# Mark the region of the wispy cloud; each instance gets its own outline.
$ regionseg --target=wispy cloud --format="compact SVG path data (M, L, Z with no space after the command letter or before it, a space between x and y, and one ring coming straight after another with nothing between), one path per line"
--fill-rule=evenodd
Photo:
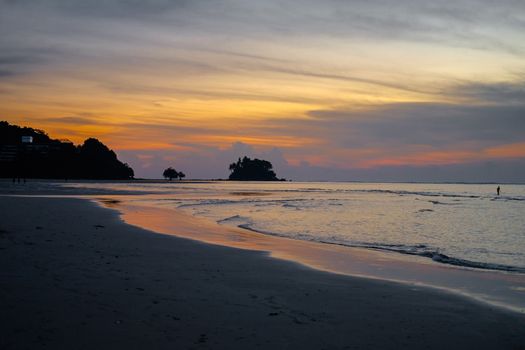
M448 92L448 94L460 97L470 101L479 102L487 104L511 105L522 105L525 100L525 80L510 82L498 82L494 83L480 82L467 82L458 84L452 87Z
M365 174L363 169L393 169L401 164L407 169L424 163L457 166L470 161L506 161L511 155L520 159L525 132L525 86L523 74L525 70L525 3L519 1L461 0L453 2L437 2L428 0L374 1L271 0L260 2L233 0L110 0L106 1L56 0L0 0L0 114L7 120L27 122L77 140L89 135L99 137L139 165L147 160L149 170L174 157L210 163L210 159L226 160L243 152L271 157L290 174L300 174L299 169L311 174Z

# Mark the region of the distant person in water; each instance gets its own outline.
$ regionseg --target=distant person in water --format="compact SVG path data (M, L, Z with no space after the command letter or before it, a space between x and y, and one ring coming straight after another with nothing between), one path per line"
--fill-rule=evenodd
M500 186L498 186L497 189L497 194L499 197L500 193Z

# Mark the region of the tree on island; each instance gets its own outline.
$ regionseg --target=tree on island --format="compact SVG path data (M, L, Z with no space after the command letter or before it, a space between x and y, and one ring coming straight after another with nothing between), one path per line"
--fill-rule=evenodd
M163 177L170 180L168 181L170 181L174 178L177 178L178 176L178 172L174 169L172 167L168 167L170 168L165 169L163 173Z
M277 177L274 171L272 170L273 166L269 161L256 159L251 159L245 156L241 159L240 157L237 162L229 164L229 169L231 173L228 180L247 181L281 181Z
M165 169L163 173L163 177L172 181L173 178L177 178L180 180L186 176L183 172L179 172L174 169L175 168L170 167L166 169Z

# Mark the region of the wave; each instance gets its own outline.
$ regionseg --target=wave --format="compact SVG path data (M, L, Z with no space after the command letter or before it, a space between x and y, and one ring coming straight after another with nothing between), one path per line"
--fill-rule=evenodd
M427 201L435 205L456 205L459 203L448 203L442 202L435 200L431 200Z
M525 197L515 197L499 196L501 197L496 197L490 199L493 201L525 201Z
M436 262L460 267L511 272L525 273L525 267L516 266L501 264L475 261L453 257L440 253L438 249L432 248L422 244L412 246L400 244L372 243L368 242L343 242L332 240L319 239L309 235L302 235L302 234L290 236L273 232L269 232L253 228L251 224L247 223L243 223L236 226L240 228L262 234L281 237L290 238L327 244L384 251L429 258Z
M409 255L421 256L422 257L429 258L436 262L457 266L463 267L494 270L525 273L525 267L475 261L452 257L439 252L440 251L430 249L424 245L412 246L380 244L365 244L349 244L348 246L360 247L377 250L389 251ZM331 242L322 242L326 244Z
M246 223L251 221L247 218L239 215L234 215L217 221L215 221L219 224L229 223L236 222L241 222ZM236 226L240 226L242 224L240 224Z
M440 197L444 198L475 199L488 199L495 200L518 201L525 201L525 197L521 196L498 196L487 194L483 195L471 194L466 194L443 192L414 191L398 190L391 190L373 189L368 190L344 190L344 192L376 193L384 194L407 195L411 195L425 197ZM443 202L438 204L444 204Z
M177 206L177 208L181 208L192 207L210 205L231 204L238 204L239 202L240 201L224 200L199 200L201 201L185 204L181 204Z
M285 208L289 208L297 210L301 210L302 209L298 206L293 204L287 203L285 203L281 205L283 206L281 207Z
M305 198L303 199L272 199L268 200L262 199L253 199L231 200L217 200L213 199L209 200L197 200L190 203L185 204L181 204L176 207L180 208L193 207L211 205L231 205L248 204L252 204L255 206L280 205L283 206L292 206L294 205L289 203L300 202L311 201L311 199Z
M434 197L463 198L485 198L486 196L471 194L466 194L443 192L416 191L402 190L373 189L331 189L309 188L304 188L300 189L291 189L267 190L273 192L306 192L329 193L369 193L382 194L405 195L412 195ZM519 200L525 200L524 198Z
M518 201L525 201L525 196L497 196L489 194L468 194L444 192L417 191L401 190L372 189L339 189L329 190L319 189L313 190L309 189L304 191L304 192L343 193L360 193L383 194L406 196L413 195L411 196L432 197L452 198L467 199L488 199L495 200ZM303 190L290 190L292 191L303 192Z
M525 196L497 196L489 194L478 194L458 193L442 192L420 191L399 190L377 189L333 189L311 188L301 188L297 189L269 189L250 192L246 191L232 192L228 193L237 197L243 197L243 199L233 200L235 199L225 200L206 200L198 205L215 204L248 203L255 202L276 202L301 201L306 199L286 199L282 200L276 199L270 199L266 200L258 197L278 193L310 193L333 194L350 194L354 193L369 194L379 194L403 196L411 196L439 198L454 199L474 199L512 201L525 201Z

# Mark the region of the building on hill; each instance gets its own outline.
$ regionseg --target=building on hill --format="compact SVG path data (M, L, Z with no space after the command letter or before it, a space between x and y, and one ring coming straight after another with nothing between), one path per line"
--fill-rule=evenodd
M98 140L92 138L85 141L83 145L75 146L70 140L57 140L49 138L44 131L12 125L6 122L0 122L0 177L23 178L102 179L112 179L117 180L130 179L134 177L133 169L126 164L119 161L115 153Z

